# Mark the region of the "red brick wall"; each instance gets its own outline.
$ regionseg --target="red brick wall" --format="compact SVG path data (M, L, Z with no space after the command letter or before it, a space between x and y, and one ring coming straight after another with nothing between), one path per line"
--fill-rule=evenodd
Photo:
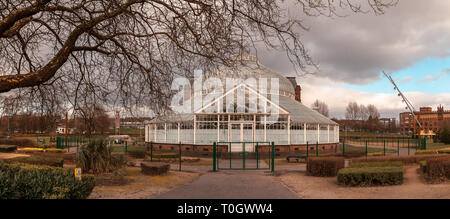
M183 144L181 146L182 152L212 153L213 151L213 145L201 145ZM287 153L302 152L306 152L306 145L275 145L275 152ZM172 151L179 152L179 144L152 143L153 145L153 150L160 151L158 150L165 151ZM336 142L332 144L327 144L309 145L308 151L312 152L316 151L316 146L319 151L328 151L335 150L338 145ZM261 152L269 152L271 147L263 145L265 146L259 146L258 151ZM218 152L228 152L228 148L225 144L218 147Z

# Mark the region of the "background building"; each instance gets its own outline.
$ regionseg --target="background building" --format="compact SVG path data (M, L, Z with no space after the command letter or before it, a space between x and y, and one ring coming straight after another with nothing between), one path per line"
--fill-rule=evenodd
M443 124L450 121L450 110L444 110L444 106L438 106L437 111L433 111L432 107L421 107L419 111L414 113L419 121L423 128L421 130L421 135L426 136L433 136L442 128ZM402 134L409 134L418 133L419 126L414 121L413 115L409 112L400 113L400 129Z

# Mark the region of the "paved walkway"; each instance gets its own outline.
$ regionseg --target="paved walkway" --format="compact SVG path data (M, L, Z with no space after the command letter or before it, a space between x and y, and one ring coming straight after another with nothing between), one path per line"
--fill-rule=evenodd
M212 167L200 166L183 166L183 171L201 172L203 174L195 181L155 197L157 199L295 199L299 198L296 193L292 192L285 186L276 179L270 171L260 170L223 170L216 172L211 171ZM242 167L243 163L239 160L233 160L232 164L233 168L237 168ZM229 161L220 161L220 166L224 168L229 166ZM266 168L269 166L264 162L260 160L260 167ZM177 169L178 165L172 165L172 170ZM248 165L256 165L249 160Z
M282 184L274 179L268 172L260 171L220 171L218 172L209 172L204 174L197 180L193 182L157 196L156 199L295 199L300 198L295 194Z

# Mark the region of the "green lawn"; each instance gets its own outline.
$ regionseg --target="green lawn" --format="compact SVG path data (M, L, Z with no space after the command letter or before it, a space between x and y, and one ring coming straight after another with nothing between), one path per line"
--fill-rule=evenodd
M347 146L346 144L345 149L345 151L365 151L366 149L365 147L361 147ZM382 148L372 148L368 147L368 153L384 152L383 151L385 150ZM397 153L397 150L390 149L386 149L386 153ZM341 152L342 152L342 146L340 146L339 149L338 153Z
M396 137L403 136L396 133L384 133L366 132L352 132L348 131L348 132L343 131L341 132L340 133L340 137L342 138L346 136L356 136L358 137L363 136L361 137L368 136L372 137L375 136L379 136L392 137Z

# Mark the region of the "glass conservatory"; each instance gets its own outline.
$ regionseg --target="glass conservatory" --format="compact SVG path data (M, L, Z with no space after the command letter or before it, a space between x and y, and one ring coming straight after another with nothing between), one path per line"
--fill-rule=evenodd
M307 107L300 102L300 90L294 79L289 79L261 65L254 56L247 55L242 59L246 62L235 68L221 68L219 73L214 74L222 81L232 78L238 78L240 82L224 89L215 85L215 89L208 89L214 86L205 86L209 88L201 90L202 103L189 113L179 113L171 112L165 115L159 116L148 122L145 127L145 138L147 142L170 144L211 145L215 142L273 142L277 145L285 145L330 144L339 143L339 129L338 124L314 110ZM192 106L197 96L189 89L183 100ZM208 81L207 77L203 76L203 80Z

